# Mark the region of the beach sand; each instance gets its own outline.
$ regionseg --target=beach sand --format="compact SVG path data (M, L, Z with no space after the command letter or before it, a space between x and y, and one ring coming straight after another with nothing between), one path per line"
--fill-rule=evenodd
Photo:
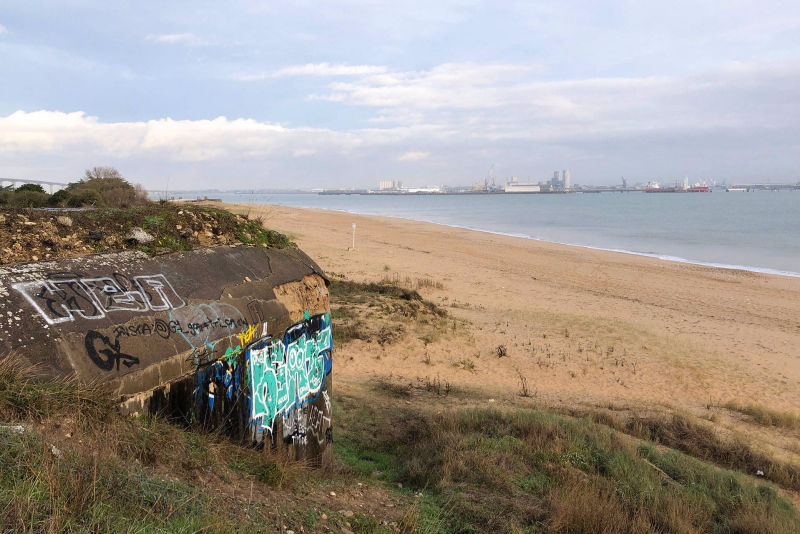
M337 352L337 378L361 377L391 373L409 377L437 376L454 384L479 387L498 395L518 393L521 375L538 397L552 402L603 405L661 405L695 411L732 400L800 414L800 278L715 268L492 234L413 221L322 210L255 205L238 208L264 217L266 226L287 234L329 274L363 282L388 278L416 286L421 279L423 297L445 307L454 317L466 320L468 327L445 341L428 345L409 333L403 343L379 354L379 347L356 340ZM351 250L352 223L356 223L356 250ZM506 347L507 357L496 356L500 345Z

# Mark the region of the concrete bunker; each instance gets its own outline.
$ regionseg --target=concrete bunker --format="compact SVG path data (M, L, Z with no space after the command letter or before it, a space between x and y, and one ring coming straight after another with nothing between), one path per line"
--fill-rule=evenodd
M331 391L332 369L332 338L327 281L321 269L300 250L241 247L218 247L152 257L140 252L121 252L55 261L19 264L0 268L0 356L13 355L45 377L54 378L77 375L82 381L106 383L118 398L125 413L159 413L183 423L217 429L242 442L286 450L290 456L322 463L331 452L328 444L332 442Z

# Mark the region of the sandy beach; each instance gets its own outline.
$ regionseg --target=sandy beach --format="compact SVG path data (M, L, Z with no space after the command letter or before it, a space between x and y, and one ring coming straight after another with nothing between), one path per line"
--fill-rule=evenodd
M431 347L432 365L413 357L376 359L367 357L376 348L352 343L346 350L355 354L338 357L338 377L391 372L412 376L437 373L455 383L469 384L500 392L515 390L521 373L540 396L556 401L654 403L689 409L732 401L755 403L797 413L800 405L800 278L707 267L478 232L413 221L320 210L254 205L240 208L263 217L267 226L288 234L331 275L359 281L426 281L419 293L472 325L462 344ZM452 364L467 358L474 362L474 369L464 370ZM409 338L406 351L421 350L422 342ZM357 225L355 250L350 252L353 222ZM505 345L508 357L497 358L496 347Z

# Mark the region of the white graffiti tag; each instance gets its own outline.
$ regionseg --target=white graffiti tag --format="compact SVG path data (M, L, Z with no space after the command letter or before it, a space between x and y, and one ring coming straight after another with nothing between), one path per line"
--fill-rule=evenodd
M181 308L186 305L163 274L155 274L135 277L130 282L131 289L125 289L116 277L68 278L56 278L15 283L11 286L22 295L37 311L47 323L51 325L74 321L76 316L86 319L103 319L108 312L121 311L135 312L162 311Z

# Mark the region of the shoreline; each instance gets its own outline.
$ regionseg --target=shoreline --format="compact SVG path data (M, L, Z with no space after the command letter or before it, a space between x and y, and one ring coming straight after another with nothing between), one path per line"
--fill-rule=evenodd
M442 346L423 346L410 331L407 346L396 348L403 357L399 369L373 359L373 347L356 342L344 350L355 355L356 363L348 361L343 368L348 376L394 373L421 376L439 372L450 380L484 388L515 389L519 370L541 378L540 394L551 398L665 403L693 410L730 401L753 402L797 412L800 395L800 278L671 261L654 257L581 247L413 220L319 208L304 208L259 204L225 204L241 213L264 217L267 227L287 234L331 276L366 282L391 280L414 285L424 297L474 325L468 340ZM428 350L443 366L418 365L417 357ZM475 372L452 370L463 359L475 363ZM511 357L499 360L491 348L505 345ZM356 250L350 250L353 222L357 223Z
M350 210L327 208L292 206L279 204L257 203L235 203L221 202L225 204L234 206L239 205L277 207L298 209L315 210L363 216L379 217L406 221L432 224L448 228L452 228L522 239L538 242L599 251L610 252L634 256L651 258L669 262L723 269L734 271L741 271L794 278L800 278L800 272L789 271L764 267L710 262L659 253L640 252L624 249L602 247L578 243L557 241L534 237L527 234L504 232L462 225L445 223L424 219L420 219L395 215L386 215Z

